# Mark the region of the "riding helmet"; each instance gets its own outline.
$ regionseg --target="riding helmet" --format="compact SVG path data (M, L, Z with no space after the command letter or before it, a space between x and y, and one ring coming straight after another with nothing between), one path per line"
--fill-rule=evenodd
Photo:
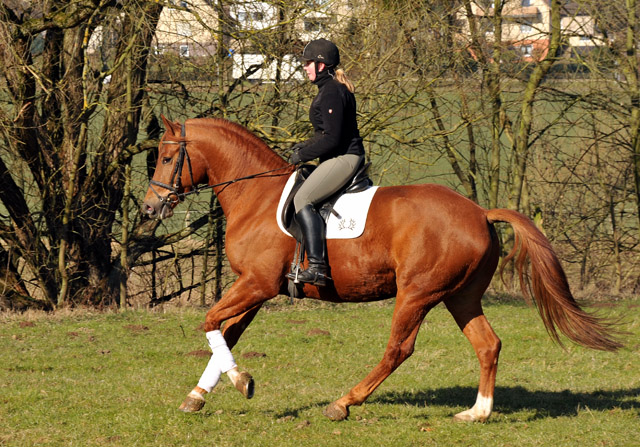
M336 45L330 41L323 38L315 40L308 43L304 49L302 59L306 61L323 62L328 67L336 67L340 62L340 58L339 51Z

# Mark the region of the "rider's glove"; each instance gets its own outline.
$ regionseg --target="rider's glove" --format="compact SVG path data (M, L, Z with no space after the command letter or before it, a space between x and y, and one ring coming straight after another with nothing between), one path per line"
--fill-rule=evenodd
M289 159L289 163L295 165L300 164L302 161L299 151L303 146L302 144L298 143L291 148L293 152L291 154Z

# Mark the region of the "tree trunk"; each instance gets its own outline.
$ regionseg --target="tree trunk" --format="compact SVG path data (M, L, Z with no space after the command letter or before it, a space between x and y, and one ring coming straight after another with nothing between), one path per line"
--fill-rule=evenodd
M79 0L75 2L51 1L31 2L30 8L18 2L0 5L0 59L4 68L2 73L11 103L13 117L0 112L0 122L4 140L10 144L10 165L0 158L0 198L10 214L12 226L0 228L0 239L10 242L36 280L46 302L52 307L71 303L116 303L118 287L112 287L109 278L120 262L112 263L111 232L122 198L124 166L129 163L134 152L146 73L146 60L162 5L156 2L134 4L112 1ZM118 25L120 43L111 67L93 67L88 52L90 38L98 25L103 25L103 38ZM96 110L106 103L105 126L101 137L90 139L90 123ZM103 79L107 73L113 75L106 100L102 97ZM37 38L43 42L36 64L33 59L33 43Z
M560 0L552 0L551 7L551 31L548 51L544 59L535 66L528 80L524 93L521 105L520 120L514 148L513 176L508 207L519 211L521 203L527 163L529 155L529 141L532 125L534 100L541 84L549 70L556 60L561 42L561 13L560 9L561 5Z
M627 24L626 30L625 51L626 56L623 61L622 66L627 81L626 85L629 93L631 106L629 128L632 152L631 155L635 190L636 214L638 221L638 234L640 237L640 77L638 73L637 42L636 36L638 23L637 6L636 0L626 0Z

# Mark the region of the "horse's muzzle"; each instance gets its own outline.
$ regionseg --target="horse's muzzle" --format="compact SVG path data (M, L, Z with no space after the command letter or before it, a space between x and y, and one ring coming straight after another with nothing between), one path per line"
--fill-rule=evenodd
M173 209L168 203L157 200L146 200L142 206L141 212L151 218L158 219L163 219L171 217L173 214Z

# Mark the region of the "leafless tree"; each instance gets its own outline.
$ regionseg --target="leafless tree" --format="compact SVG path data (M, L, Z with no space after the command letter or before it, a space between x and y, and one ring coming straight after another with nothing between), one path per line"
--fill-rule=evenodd
M0 237L13 265L23 281L31 282L37 296L50 308L70 302L97 304L114 302L118 296L120 277L124 273L112 255L113 230L123 197L125 167L140 147L136 145L146 78L147 57L162 5L156 2L124 2L112 0L40 1L17 1L4 2L0 7L1 48L3 101L0 118L3 146L0 161L1 199L8 216L3 216ZM92 35L114 39L113 53L103 66L98 64L89 55Z

